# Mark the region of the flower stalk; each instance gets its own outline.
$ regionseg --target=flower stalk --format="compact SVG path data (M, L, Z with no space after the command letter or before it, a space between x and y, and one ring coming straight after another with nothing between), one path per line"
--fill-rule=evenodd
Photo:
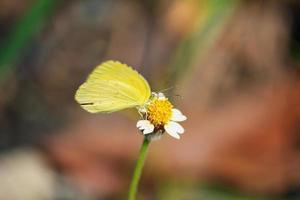
M144 165L147 152L150 142L145 136L139 153L138 160L137 160L133 175L130 186L129 191L128 200L135 200L138 187L138 185L142 172L143 167Z

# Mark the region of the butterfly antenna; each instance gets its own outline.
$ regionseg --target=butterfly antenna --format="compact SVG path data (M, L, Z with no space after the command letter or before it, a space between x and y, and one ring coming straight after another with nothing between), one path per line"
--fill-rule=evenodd
M183 97L182 96L178 94L174 94L175 97L180 97L178 98L183 99Z
M158 91L160 92L164 92L170 90L174 88L174 86L171 86L171 87Z

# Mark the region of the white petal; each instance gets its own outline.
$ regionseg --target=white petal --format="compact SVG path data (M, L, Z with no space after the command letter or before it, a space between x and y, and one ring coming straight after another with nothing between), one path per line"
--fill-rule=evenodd
M152 124L150 124L143 130L143 134L148 134L153 132L154 130L154 125Z
M169 123L164 126L165 129L168 134L177 139L180 139L179 133L180 134L184 133L184 128L179 124L175 122L170 121Z
M182 114L180 110L174 108L173 110L172 108L172 113L171 120L174 121L178 122L183 121L184 121L188 118L186 116Z
M150 121L146 120L139 120L137 123L136 127L140 129L138 130L143 130L143 134L148 134L153 132L154 131L154 127L153 123L152 125Z
M137 128L139 128L143 127L151 122L147 120L139 120L136 125Z
M169 132L167 131L168 134L173 137L177 139L180 139L179 133L178 135L176 132Z

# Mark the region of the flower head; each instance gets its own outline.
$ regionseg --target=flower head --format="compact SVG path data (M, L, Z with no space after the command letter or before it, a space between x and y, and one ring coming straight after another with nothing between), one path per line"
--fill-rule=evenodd
M180 134L184 134L184 128L178 123L187 119L178 109L174 108L170 101L165 97L163 93L153 93L153 96L146 105L146 109L139 110L143 115L143 119L137 122L137 127L142 131L144 135L159 136L163 133L166 132L173 137L180 140Z

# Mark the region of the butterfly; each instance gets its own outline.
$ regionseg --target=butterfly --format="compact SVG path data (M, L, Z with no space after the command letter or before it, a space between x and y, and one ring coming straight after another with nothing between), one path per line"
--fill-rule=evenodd
M144 106L149 100L151 96L151 89L146 79L135 70L127 65L122 63L118 61L109 60L97 66L88 77L86 81L80 86L76 92L75 96L75 100L80 104L82 108L89 112L94 113L102 112L107 113L118 111L123 109L135 107L139 108Z

